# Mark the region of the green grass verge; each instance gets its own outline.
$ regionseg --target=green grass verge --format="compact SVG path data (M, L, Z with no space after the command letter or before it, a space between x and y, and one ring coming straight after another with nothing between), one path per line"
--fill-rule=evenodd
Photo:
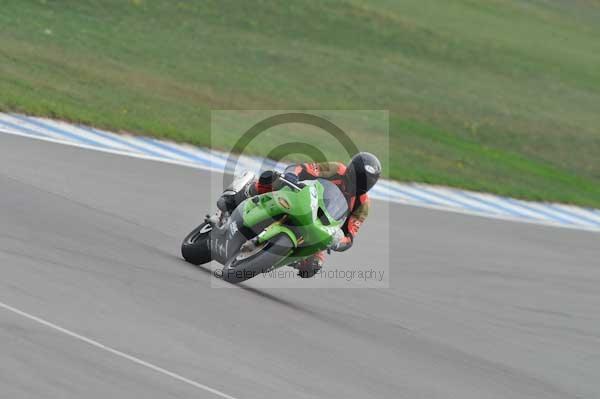
M443 184L539 200L551 200L600 207L600 2L596 0L431 0L376 1L342 0L297 2L261 1L92 0L5 0L0 13L0 109L49 116L103 127L210 146L210 109L390 109L389 157L385 162L386 175L394 179ZM382 151L383 138L367 126L349 129L359 146L377 153ZM231 139L226 133L211 143L220 148ZM295 134L287 128L280 139L287 140ZM251 151L260 154L262 147L253 145Z

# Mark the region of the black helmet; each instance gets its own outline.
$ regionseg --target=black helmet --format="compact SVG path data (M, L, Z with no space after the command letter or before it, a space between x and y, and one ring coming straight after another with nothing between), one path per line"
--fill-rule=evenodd
M357 194L360 195L364 194L372 188L378 180L381 174L381 164L375 155L367 152L361 152L353 156L347 168L346 174Z

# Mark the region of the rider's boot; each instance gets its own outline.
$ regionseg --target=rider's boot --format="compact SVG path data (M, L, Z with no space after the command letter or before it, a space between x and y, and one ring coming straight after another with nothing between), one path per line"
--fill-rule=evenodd
M219 210L224 213L231 213L237 206L240 203L247 198L251 196L250 191L251 187L255 185L255 175L251 172L245 172L240 176L236 177L229 187L227 187L217 201L217 206Z
M250 172L246 172L241 176L235 179L231 186L226 189L218 200L217 203L217 207L223 212L232 213L238 205L246 199L256 195L272 191L273 183L276 173L272 171L266 171L261 174L260 178L256 180L255 175Z

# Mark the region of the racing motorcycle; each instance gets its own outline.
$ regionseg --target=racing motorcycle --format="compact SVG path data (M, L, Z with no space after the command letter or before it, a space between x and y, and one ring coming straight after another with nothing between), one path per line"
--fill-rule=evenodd
M343 194L337 186L328 180L322 179L292 182L277 174L281 186L279 190L258 195L248 198L242 202L230 212L218 210L214 216L207 215L204 222L191 232L183 241L181 250L183 257L187 262L198 265L214 260L223 265L220 275L223 280L235 284L286 265L292 265L320 251L327 249L341 233L341 228L348 214L348 204ZM256 176L252 172L247 172L235 179L230 187L224 191L223 195L235 195L249 186Z

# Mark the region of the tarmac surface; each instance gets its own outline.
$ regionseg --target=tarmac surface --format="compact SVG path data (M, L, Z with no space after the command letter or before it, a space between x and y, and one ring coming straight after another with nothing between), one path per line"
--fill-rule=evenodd
M554 398L600 398L600 233L508 222L376 201L352 251L328 257L328 270L377 270L385 273L385 288L360 288L372 284L340 278L268 281L257 278L239 286L226 288L211 275L216 265L196 268L180 259L180 241L215 206L211 181L219 181L221 176L197 169L110 154L8 135L0 137L0 398L221 398Z

